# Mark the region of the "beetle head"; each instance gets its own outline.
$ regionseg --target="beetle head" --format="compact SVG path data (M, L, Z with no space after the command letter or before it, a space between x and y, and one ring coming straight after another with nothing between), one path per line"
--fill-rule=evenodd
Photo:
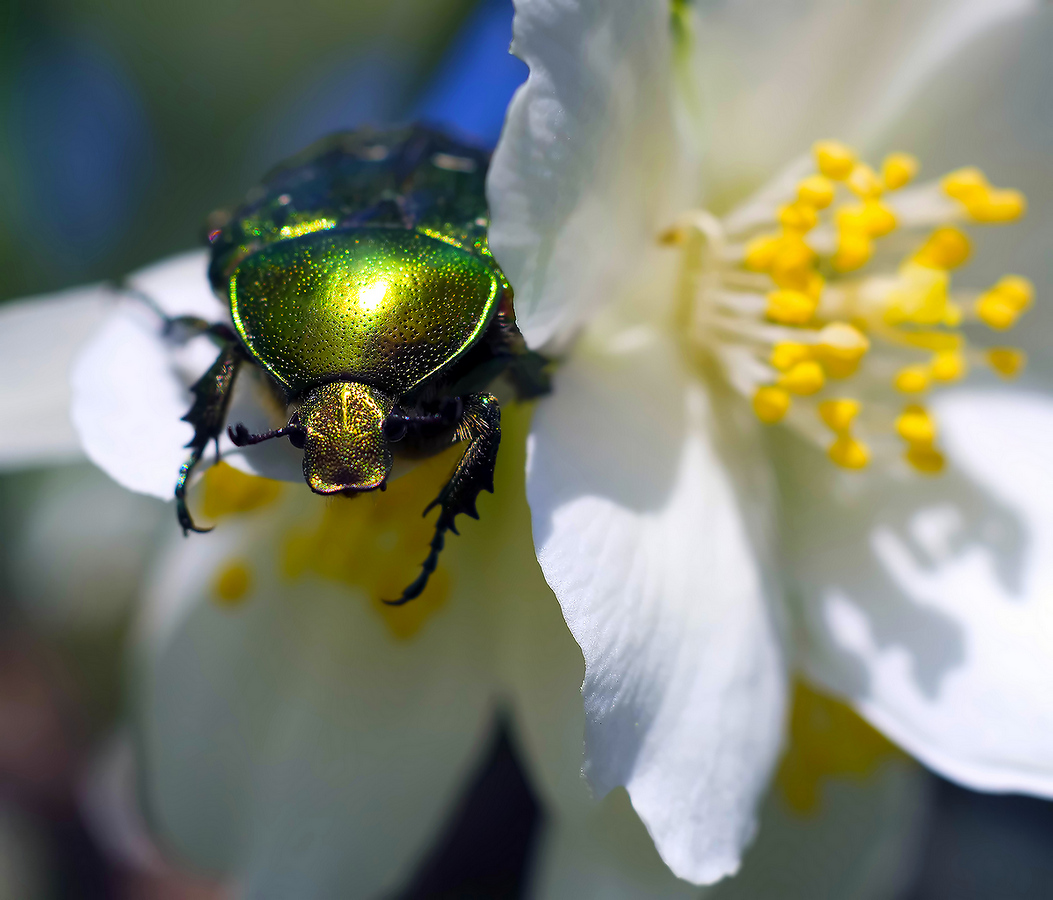
M393 459L382 426L394 405L394 400L381 391L363 384L352 382L333 382L311 390L305 395L297 414L304 447L303 469L305 478L312 491L324 494L365 491L381 487L391 470Z

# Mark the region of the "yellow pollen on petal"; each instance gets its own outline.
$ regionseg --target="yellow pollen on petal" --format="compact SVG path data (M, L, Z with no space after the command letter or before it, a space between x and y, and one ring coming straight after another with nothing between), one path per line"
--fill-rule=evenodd
M820 173L829 178L840 181L846 179L853 171L856 161L856 153L849 147L842 143L835 141L821 141L813 145L813 151Z
M787 325L804 325L813 317L818 304L815 299L799 291L789 290L777 290L769 293L766 314L772 321Z
M214 598L217 604L224 607L234 607L240 605L246 598L251 588L251 576L247 564L241 560L231 560L216 575L213 581L213 588Z
M850 436L846 435L838 438L828 449L828 455L832 462L844 468L856 470L865 468L868 464L870 458L869 451L865 444Z
M996 347L988 350L986 354L987 363L1003 378L1011 379L1017 376L1026 364L1026 354L1020 349L1008 347Z
M909 366L900 370L894 380L894 386L898 391L910 394L923 392L929 387L930 379L929 374L923 366Z
M862 199L874 200L882 195L884 188L882 181L872 168L864 163L857 163L852 170L846 182L850 190Z
M932 475L939 474L945 468L945 459L942 453L934 447L928 444L911 444L903 456L909 464L919 473Z
M775 424L784 418L791 405L791 398L788 392L782 388L771 386L761 386L755 393L752 399L753 410L758 419L767 424Z
M944 226L934 230L924 244L914 255L913 260L921 265L948 270L956 268L968 260L971 254L971 245L967 236L959 229L952 226Z
M896 190L905 186L912 181L918 171L919 165L917 159L913 155L905 153L892 153L886 157L882 164L882 179L887 190Z
M933 380L946 383L961 380L967 373L967 366L965 358L960 352L949 351L936 354L930 367L930 374Z
M825 209L833 202L835 194L835 185L825 176L816 174L807 177L798 183L797 190L797 197L800 202L805 203L818 210Z
M774 345L769 361L772 366L779 371L787 371L795 365L811 357L811 348L804 344L796 342L780 342Z
M928 412L922 405L912 404L905 408L902 414L897 418L895 427L897 432L902 439L910 444L930 444L936 439L936 424Z
M807 360L797 364L787 371L781 374L778 380L779 386L793 393L803 395L811 395L822 389L825 380L821 364L812 360Z
M858 401L850 399L831 399L820 403L818 409L822 421L833 431L838 434L845 433L849 430L854 420L862 408Z

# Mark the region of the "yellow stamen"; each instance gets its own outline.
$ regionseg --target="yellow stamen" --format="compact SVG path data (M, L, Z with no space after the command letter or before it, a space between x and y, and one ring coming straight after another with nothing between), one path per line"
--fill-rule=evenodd
M1026 198L1020 191L1012 190L992 190L983 196L972 200L965 203L967 213L972 220L981 224L1007 224L1018 220L1025 215L1027 207Z
M774 345L770 358L771 365L779 371L787 371L798 363L810 358L812 350L807 345L795 342L780 342Z
M938 474L945 468L945 460L942 453L929 444L912 444L904 455L907 462L917 471L924 474Z
M919 393L926 390L929 385L929 375L923 366L910 366L902 369L896 376L894 383L896 389L904 393Z
M833 431L840 434L848 431L861 408L859 402L851 399L834 399L821 402L818 408L819 414L824 423Z
M816 209L824 209L832 203L835 195L835 188L833 183L823 175L812 175L805 178L798 184L797 191L798 200L811 206Z
M966 202L986 194L989 188L986 178L981 170L975 167L966 167L951 172L942 178L940 183L942 188L947 195L962 202Z
M828 455L832 462L844 468L858 470L866 467L869 462L869 452L865 444L850 436L846 435L838 438L828 449Z
M822 368L818 363L812 360L806 360L797 364L779 376L778 382L779 386L793 393L804 395L810 395L816 393L824 386L824 376Z
M751 240L747 245L745 251L744 264L747 269L759 272L766 272L771 268L780 245L780 237L775 235L764 235Z
M804 325L813 317L817 304L815 299L799 291L787 290L777 290L769 293L766 314L772 321L788 325Z
M988 327L999 331L1006 330L1015 325L1019 312L1003 293L996 288L982 294L976 303L975 311L978 316Z
M1034 291L1033 284L1027 279L1020 276L1006 275L992 289L999 292L1005 302L1015 309L1018 313L1022 313L1029 309L1033 301Z
M896 420L896 430L900 437L910 444L930 444L936 439L936 424L926 409L920 405L913 404L906 407L903 412Z
M803 202L796 202L782 206L778 214L778 221L785 228L800 232L806 232L815 227L818 222L818 217L815 207Z
M835 378L847 378L857 370L860 361L869 349L869 341L856 327L843 322L834 322L824 327L819 334L819 342L817 349L829 375Z
M857 163L852 170L846 183L850 190L861 198L871 200L877 199L883 193L884 187L881 180L872 168L864 163Z
M882 176L885 186L889 190L896 190L905 186L913 179L917 172L919 167L917 159L912 155L905 153L893 153L886 157L882 165Z
M962 379L968 371L965 359L961 353L951 351L936 354L930 368L930 374L933 380L941 382L953 382Z
M779 387L769 386L761 386L754 394L752 401L754 411L758 419L767 424L773 424L779 422L787 413L791 404L791 398L788 392Z
M925 243L914 255L914 261L921 265L948 270L958 267L968 260L971 253L971 247L968 237L959 229L949 226L936 228Z
M819 141L812 147L818 167L822 175L835 180L843 180L851 174L855 165L856 155L852 149L837 141Z
M1001 376L1008 379L1016 377L1026 364L1026 354L1021 350L1009 347L996 347L988 350L986 356L988 364Z
M815 258L815 253L799 234L789 230L780 237L777 250L771 264L772 277L777 280L802 276L806 277L812 268Z
M840 272L853 271L868 263L873 251L872 243L867 233L862 230L840 230L838 237L838 242L836 251L832 261L833 268Z

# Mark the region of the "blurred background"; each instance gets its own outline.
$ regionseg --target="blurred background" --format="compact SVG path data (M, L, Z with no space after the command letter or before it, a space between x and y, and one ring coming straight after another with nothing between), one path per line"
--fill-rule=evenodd
M199 244L206 213L237 201L271 164L339 127L422 118L447 125L486 146L496 143L506 104L527 70L506 52L511 32L511 0L250 0L184 0L181 4L119 0L3 0L0 17L0 301L111 278ZM129 763L120 741L124 640L161 518L171 514L162 504L125 493L85 464L0 475L0 900L59 898L233 898L227 887L163 861L134 819L121 768ZM1053 897L1053 805L1028 798L977 795L926 775L928 811L902 897L908 900ZM488 758L417 873L408 874L404 897L514 897L523 895L545 813L532 792L507 729L497 729Z

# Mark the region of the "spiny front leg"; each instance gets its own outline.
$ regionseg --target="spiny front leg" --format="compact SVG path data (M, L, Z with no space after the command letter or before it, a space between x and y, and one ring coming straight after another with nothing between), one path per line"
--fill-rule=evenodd
M492 493L494 489L493 477L501 435L499 406L495 397L489 394L474 394L463 399L463 410L454 435L455 441L467 441L468 445L449 480L437 497L424 511L425 515L435 506L441 507L430 551L423 564L421 574L404 591L399 599L385 602L390 605L401 605L417 597L422 593L437 565L439 555L444 547L446 530L458 534L455 522L456 516L463 513L477 519L476 499L480 491L486 490Z
M218 456L218 440L224 426L235 380L239 367L246 359L239 345L232 342L225 346L214 363L191 388L194 398L192 406L182 420L190 423L196 429L193 438L186 446L192 450L191 454L180 470L175 489L178 522L186 535L189 531L204 532L212 529L196 526L188 510L185 497L188 480L193 468L200 460L209 442L215 440Z

